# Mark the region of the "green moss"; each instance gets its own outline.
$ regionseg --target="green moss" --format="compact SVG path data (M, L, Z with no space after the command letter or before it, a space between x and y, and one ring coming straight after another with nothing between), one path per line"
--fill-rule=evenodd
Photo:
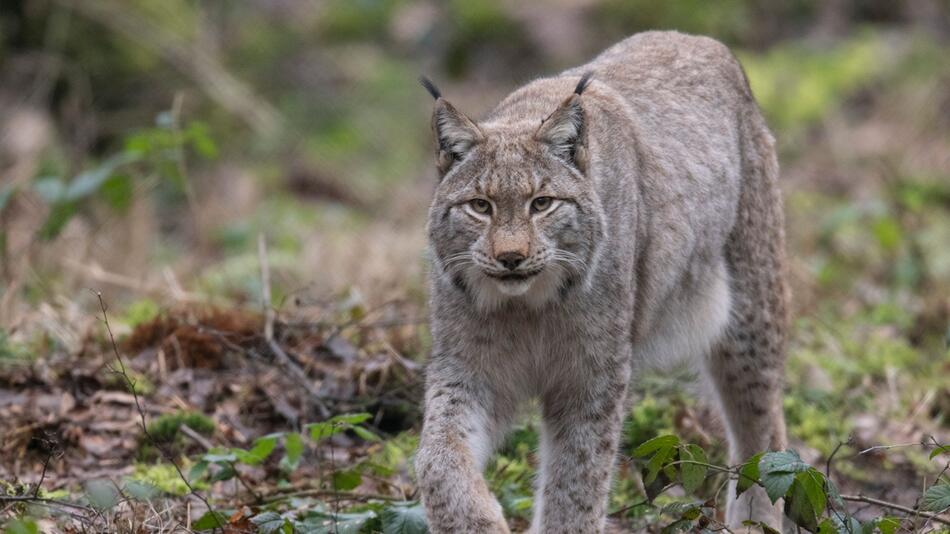
M129 478L137 482L148 484L172 495L181 496L188 494L189 490L187 486L174 466L162 463L152 465L140 464L136 464L133 472ZM202 486L198 481L189 481L198 489ZM187 472L187 468L183 468L183 471Z
M142 299L132 303L126 310L124 321L132 328L152 320L160 314L161 310L158 304L154 301L150 299Z
M171 414L164 414L153 420L148 426L148 433L156 440L162 442L172 442L178 435L179 429L183 424L203 435L212 435L215 429L215 424L212 418L200 413L188 411L189 412L182 411Z

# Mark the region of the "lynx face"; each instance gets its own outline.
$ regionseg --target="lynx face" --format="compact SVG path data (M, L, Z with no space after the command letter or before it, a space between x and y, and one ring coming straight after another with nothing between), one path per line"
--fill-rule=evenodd
M443 174L430 210L429 235L437 273L471 296L480 310L491 311L509 302L522 303L536 309L556 300L560 292L584 280L596 255L596 244L603 226L599 201L585 173L586 164L583 140L583 110L572 96L537 129L537 123L517 125L484 124L479 127L439 98L434 121L440 149L439 162Z

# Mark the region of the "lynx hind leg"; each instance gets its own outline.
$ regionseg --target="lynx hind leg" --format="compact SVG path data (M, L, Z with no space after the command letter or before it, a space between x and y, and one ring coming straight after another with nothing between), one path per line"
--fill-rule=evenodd
M730 463L734 465L742 462L758 452L769 450L784 450L786 443L782 396L784 368L785 333L784 288L781 283L765 284L764 288L773 288L757 298L751 288L761 285L733 279L733 307L729 323L723 336L713 349L706 363L706 374L711 383L721 410L727 433ZM755 486L736 499L734 480L730 485L727 504L727 523L732 527L740 527L745 520L760 521L780 530L782 523L781 502L773 505L761 487Z

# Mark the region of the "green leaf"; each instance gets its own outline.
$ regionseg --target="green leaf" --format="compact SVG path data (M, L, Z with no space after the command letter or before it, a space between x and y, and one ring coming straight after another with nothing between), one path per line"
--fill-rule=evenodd
M102 184L100 191L101 195L109 204L114 209L118 211L123 212L128 209L131 204L133 193L133 184L130 176L123 174L114 174Z
M125 482L123 489L123 493L138 501L150 501L162 494L162 490L153 484L133 480L129 480Z
M111 482L106 480L92 480L85 483L84 488L85 495L91 506L99 511L112 509L118 503L119 497L119 492Z
M192 481L196 480L202 476L207 470L210 463L206 460L202 459L194 464L190 469L188 478Z
M214 511L208 511L192 524L192 530L204 530L219 529L228 524L228 517L221 513Z
M931 487L924 493L922 504L924 510L938 512L950 508L950 484L939 484Z
M764 453L758 453L747 460L739 469L739 476L736 487L737 497L757 483L760 477L759 463Z
M237 476L237 472L232 464L227 463L225 464L218 464L222 467L209 479L210 482L214 482L226 480L229 480Z
M818 528L818 515L802 483L795 477L793 482L785 497L785 513L795 524L804 528L810 531L816 531Z
M929 455L929 459L933 459L938 456L942 454L950 454L950 445L944 445L934 449Z
M693 444L689 444L680 448L680 460L687 462L679 465L682 484L685 491L689 492L693 492L701 486L705 478L707 466L689 463L690 461L707 463L707 458L703 449L697 445Z
M251 522L257 526L259 534L272 534L280 531L285 526L286 522L282 516L272 511L268 511L257 515L251 518Z
M790 450L777 452L768 452L764 454L759 462L759 467L761 482L773 504L788 492L795 480L796 474L810 469L808 465L802 462L798 454Z
M901 524L900 518L890 516L886 516L876 520L876 525L882 534L893 534L900 528Z
M60 178L49 176L39 178L33 182L33 190L46 202L52 204L64 202L66 187Z
M327 422L333 423L337 423L355 425L365 422L372 418L372 415L368 413L356 413L354 414L344 414L333 417Z
M371 511L356 513L339 513L335 514L319 513L311 514L306 520L301 523L297 529L302 534L359 534L363 532L365 527L369 527L376 518L376 513Z
M769 452L763 454L759 463L760 473L764 476L772 472L790 472L794 473L808 470L810 466L802 461L798 454L792 450L785 450L787 451Z
M358 426L353 426L349 428L361 438L366 441L377 442L381 441L381 438L373 432L368 429L364 427Z
M637 457L645 457L658 450L670 448L677 446L679 443L679 437L672 435L663 435L651 439L647 441L635 448L632 454Z
M343 431L344 427L336 425L329 421L308 424L305 428L309 432L310 436L313 441L320 441L330 437Z
M650 484L655 480L660 470L669 463L675 452L675 445L657 450L653 457L651 457L646 466L647 470L647 474L644 478L644 484Z
M5 534L39 534L40 532L38 525L31 519L15 519L7 523L4 530Z
M78 210L77 205L73 202L61 202L53 205L43 225L38 232L39 237L44 240L51 240L58 236L61 231Z
M228 463L237 461L237 456L232 450L216 447L203 455L202 460L206 462L215 463Z
M835 523L831 518L826 518L819 524L817 530L818 534L838 534L837 528Z
M77 200L89 196L97 191L110 177L117 167L136 161L138 158L137 154L123 152L109 158L101 163L99 167L82 173L76 176L68 185L63 196L64 200L71 201Z
M772 503L774 503L779 499L786 495L793 484L795 480L795 473L788 473L781 472L777 473L771 473L762 477L762 484Z
M305 449L302 436L297 432L286 434L284 445L285 449L285 455L281 462L281 468L287 471L293 471L297 469Z
M823 474L811 467L810 469L797 475L796 480L802 487L817 517L821 516L825 509L827 498L825 491L825 478Z
M0 187L0 212L2 212L5 207L16 191L17 188L12 184L6 184Z
M428 530L424 511L421 505L417 504L413 505L395 505L388 507L382 511L381 516L384 534L426 534Z
M267 436L255 440L251 449L247 451L240 449L231 449L236 456L238 461L247 465L258 465L268 458L275 448L277 444L277 437L273 436Z
M332 481L334 489L342 491L349 491L359 486L362 482L362 476L358 471L352 470L347 470L343 471L335 471L332 476Z

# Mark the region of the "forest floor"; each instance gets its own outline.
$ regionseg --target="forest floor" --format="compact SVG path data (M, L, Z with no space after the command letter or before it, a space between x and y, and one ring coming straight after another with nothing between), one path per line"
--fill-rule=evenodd
M109 276L88 277L70 298L46 299L30 307L15 330L0 332L0 518L8 532L192 531L259 532L424 532L411 466L419 430L422 367L430 345L421 288L406 288L403 298L369 304L354 291L323 299L297 298L292 290L270 299L271 254L251 254L256 290L244 302L187 292L170 279L170 297L158 301L151 292L113 307L96 294ZM947 455L931 454L950 441L950 166L947 157L950 123L938 110L950 103L950 69L918 76L920 62L938 63L945 52L914 43L861 39L819 54L743 57L752 83L798 69L841 81L818 90L804 74L789 91L801 100L757 90L780 139L795 314L788 359L785 407L791 449L834 481L842 494L867 498L847 501L846 510L861 521L893 514L904 532L946 525L918 513L923 493L947 473ZM673 369L637 378L609 508L614 529L650 532L695 526L675 503L707 502L713 520L722 520L724 474L712 472L690 492L673 484L652 503L645 503L644 461L633 453L639 444L669 433L703 448L710 464L724 466L723 429L687 369ZM487 478L515 530L528 527L537 444L537 419L529 417L516 429L486 471ZM422 227L400 229L422 236Z

